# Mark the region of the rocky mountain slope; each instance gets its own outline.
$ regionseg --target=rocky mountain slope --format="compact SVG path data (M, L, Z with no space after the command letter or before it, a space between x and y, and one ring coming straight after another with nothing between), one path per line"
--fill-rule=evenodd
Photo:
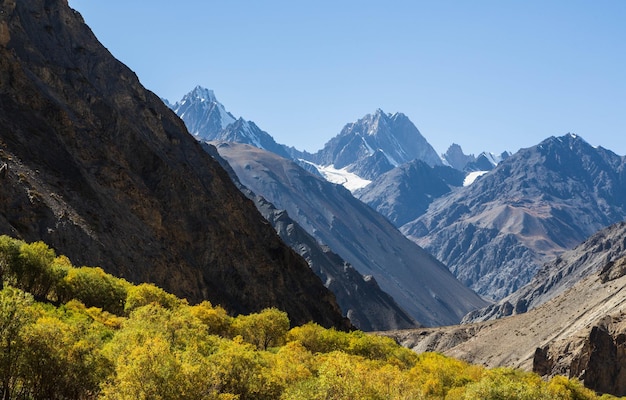
M402 226L401 231L446 264L461 281L488 298L501 299L529 282L543 263L572 248L600 229L623 219L626 215L626 159L600 147L595 148L576 135L569 134L561 137L552 137L533 147L521 150L501 163L492 171L484 175L473 184L434 201L424 215Z
M556 275L562 272L574 278L582 271L588 271L587 275L570 288L564 286L560 294L527 312L496 320L439 328L398 331L389 334L402 344L417 351L439 351L451 356L491 367L502 366L512 366L534 371L545 376L560 374L579 378L586 386L595 390L621 396L626 395L626 310L626 253L624 249L624 224L620 224L589 240L587 246L597 250L597 254L589 254L588 264L583 260L582 247L563 256L563 263L571 263L569 268L564 269L557 265ZM597 255L604 254L604 258Z
M250 201L235 187L227 174L186 130L181 120L152 93L141 86L135 74L117 60L99 43L78 13L69 8L66 1L23 0L17 1L5 0L1 2L0 27L0 203L0 232L29 241L42 240L80 265L96 265L134 282L149 281L193 302L208 299L236 313L249 313L270 306L275 306L288 312L294 324L313 320L327 326L347 327L334 297L311 271L304 259L284 244Z
M354 192L355 197L367 204L389 219L397 228L414 220L425 213L431 203L438 198L451 193L452 189L463 185L465 173L447 166L436 166L432 167L420 160L415 160L399 166L381 175L365 187Z
M608 268L626 253L626 222L621 222L600 231L572 250L566 252L544 265L529 283L497 303L470 313L461 321L465 323L482 321L504 317L510 315L523 313L544 303L569 289L583 279L591 275L602 273L603 268Z
M367 331L414 328L420 325L396 303L394 299L382 290L372 276L363 276L327 246L321 245L284 211L278 209L263 197L256 194L242 184L234 171L227 161L221 157L214 146L203 143L204 149L216 159L225 169L242 192L253 201L260 212L272 225L278 233L281 239L305 259L311 268L322 281L326 287L334 293L345 317L350 319L351 323L360 330Z
M319 165L326 166L331 165L337 169L345 168L363 178L371 180L399 165L417 159L424 161L429 165L442 165L442 161L434 150L407 116L401 113L387 114L379 109L373 114L369 114L356 122L347 124L338 135L330 140L323 148L308 158L304 154L302 157Z
M264 197L278 208L286 210L293 219L318 241L328 246L362 274L374 276L381 288L395 299L398 304L420 323L428 326L456 323L467 312L486 304L481 298L458 282L442 264L402 235L393 225L372 209L356 199L342 186L329 183L320 177L307 172L293 162L266 151L247 145L231 143L215 143L220 155L230 163L242 184Z

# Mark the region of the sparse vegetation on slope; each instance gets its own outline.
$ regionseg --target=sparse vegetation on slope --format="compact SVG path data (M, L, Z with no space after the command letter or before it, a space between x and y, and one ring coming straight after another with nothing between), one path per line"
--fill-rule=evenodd
M356 331L348 333L322 327L314 323L291 328L285 313L274 308L250 315L229 316L224 309L206 302L191 305L151 284L134 285L94 268L72 266L66 257L56 255L52 249L40 242L29 244L3 236L0 241L0 389L2 399L371 399L593 399L598 397L576 381L557 376L547 383L534 374L511 369L487 369L433 353L417 354L398 345L391 339Z

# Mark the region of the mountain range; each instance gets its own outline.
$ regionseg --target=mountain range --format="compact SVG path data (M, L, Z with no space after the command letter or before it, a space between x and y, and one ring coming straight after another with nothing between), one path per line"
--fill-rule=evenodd
M513 292L530 281L541 265L581 242L597 231L626 217L626 158L600 147L593 147L577 135L568 134L561 137L552 137L535 146L520 150L474 182L434 201L425 214L402 226L401 230L447 265L460 280L487 298L498 300Z
M251 202L238 189L224 170L188 132L182 121L154 94L143 87L134 73L110 54L97 40L80 15L64 1L22 0L2 2L0 25L0 232L29 242L41 240L79 264L97 266L133 282L152 282L192 302L209 300L235 314L255 312L267 307L277 307L288 312L294 324L315 321L325 326L348 329L352 326L343 316L334 296L311 270L305 260L283 242Z
M251 144L285 157L285 151L299 164L331 181L344 184L358 198L382 214L406 235L447 265L457 278L486 298L497 301L529 282L542 264L564 251L573 247L598 230L624 218L624 165L623 158L605 149L591 147L580 137L572 134L550 138L538 145L512 154L505 152L498 156L485 152L476 157L464 154L459 145L452 145L440 159L411 121L401 113L388 114L378 110L353 123L349 123L316 154L301 152L266 140L272 145L260 145L260 140L242 140L230 136L227 140ZM222 132L232 132L232 126Z
M272 150L273 146L259 146L259 140L243 141L285 157L286 151L308 170L349 187L357 197L381 213L406 235L446 264L461 281L488 299L499 300L530 281L542 263L579 243L599 229L624 218L624 206L619 194L623 189L623 158L604 149L591 147L581 138L573 134L548 139L543 143L512 155L505 151L499 156L484 152L477 157L464 154L459 145L452 145L440 160L412 123L402 113L388 114L378 111L348 125L315 154L301 152L279 145L279 150ZM397 151L399 147L413 148L417 142L422 151ZM407 161L399 155L409 154L413 159L398 165L398 160Z

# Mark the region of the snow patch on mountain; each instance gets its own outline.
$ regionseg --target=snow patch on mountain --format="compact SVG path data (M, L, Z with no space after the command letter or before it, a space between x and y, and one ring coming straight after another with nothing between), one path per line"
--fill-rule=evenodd
M236 121L232 114L225 110L225 107L220 103L216 101L217 109L219 111L221 126L223 130L225 128L229 125Z
M347 171L347 168L337 169L331 165L327 166L321 166L300 158L299 161L312 166L316 168L323 177L329 182L342 185L351 192L353 192L366 186L372 182L370 180L364 179L353 173Z
M471 185L477 178L489 172L490 171L473 171L468 174L465 178L463 183L463 187Z

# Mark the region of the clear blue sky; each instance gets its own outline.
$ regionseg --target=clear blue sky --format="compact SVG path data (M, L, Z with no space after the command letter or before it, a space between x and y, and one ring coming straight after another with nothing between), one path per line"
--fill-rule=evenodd
M198 85L213 89L217 97L233 115L254 121L281 143L312 151L318 150L346 124L380 108L389 113L404 112L439 153L455 141L468 153L511 151L537 144L545 138L571 132L622 155L626 155L626 0L509 1L505 0L360 1L194 0L165 1L113 0L68 0L112 54L133 69L147 88L173 102Z

